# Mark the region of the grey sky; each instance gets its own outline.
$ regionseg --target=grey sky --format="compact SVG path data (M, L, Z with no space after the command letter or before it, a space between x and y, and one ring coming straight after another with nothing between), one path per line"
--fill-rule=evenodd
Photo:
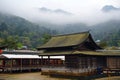
M119 15L118 12L113 12L108 14L104 14L100 11L103 6L106 5L112 5L116 7L120 7L120 0L0 0L0 11L9 12L7 13L15 14L15 15L23 17L32 21L37 21L42 20L49 21L53 21L53 22L57 20L55 19L59 20L58 23L69 22L84 22L90 24L99 23L99 22L103 22L110 19L114 17L114 18L118 18ZM37 9L42 7L46 7L53 10L58 9L62 9L64 10L72 13L76 15L74 16L68 16L53 14L43 14L38 12ZM96 22L96 18L99 18L99 20L97 21ZM64 21L63 19L64 17Z

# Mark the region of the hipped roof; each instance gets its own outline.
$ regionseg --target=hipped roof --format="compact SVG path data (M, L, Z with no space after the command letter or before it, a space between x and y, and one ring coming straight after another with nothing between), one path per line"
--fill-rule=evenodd
M38 47L38 49L43 49L50 48L63 47L74 46L80 44L87 39L90 34L88 33L90 32L83 32L81 33L69 34L63 35L53 36L47 43L42 46Z

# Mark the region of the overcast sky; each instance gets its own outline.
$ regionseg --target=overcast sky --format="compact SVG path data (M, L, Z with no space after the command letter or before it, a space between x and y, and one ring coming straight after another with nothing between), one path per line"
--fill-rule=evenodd
M78 21L83 22L89 24L91 24L103 22L108 20L112 18L118 18L119 15L118 12L113 12L108 14L104 14L100 11L103 6L108 5L112 5L116 7L120 7L120 0L0 0L0 11L2 11L20 16L32 21L33 20L37 21L42 20L51 21L55 22L57 18L58 23L69 22L76 22ZM74 16L67 16L52 14L43 14L37 11L38 8L42 8L40 7L45 7L53 10L58 9L62 9L66 11L70 12L74 14ZM97 20L96 22L96 18L99 18L98 22Z

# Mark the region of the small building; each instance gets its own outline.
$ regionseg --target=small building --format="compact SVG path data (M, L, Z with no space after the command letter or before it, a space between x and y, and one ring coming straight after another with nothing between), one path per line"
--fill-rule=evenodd
M50 60L50 56L65 56L65 60L63 66L58 68L55 66L54 66L55 68L51 68L50 61L48 61L49 66L48 67L49 70L52 71L57 71L59 72L63 67L63 71L66 73L67 72L74 72L79 74L78 76L82 75L78 73L83 73L87 72L88 74L90 71L92 75L93 71L95 75L97 71L99 73L100 73L104 70L108 70L107 69L115 71L116 69L118 73L120 70L120 51L105 51L96 44L93 39L90 33L88 32L80 32L82 33L67 34L63 35L53 36L47 43L43 45L38 48L36 48L40 51L39 56L43 57L44 56L48 56L48 60ZM56 68L57 68L56 70L54 69ZM44 68L43 71L44 73ZM72 74L73 76L73 73Z
M5 51L3 50L2 54L0 56L0 71L3 72L9 72L20 71L18 72L27 71L36 70L40 70L39 64L40 60L40 57L38 56L36 51L29 51L23 50L25 51L19 50L9 51Z
M40 71L42 66L42 65L46 65L46 64L48 60L47 58L46 60L46 57L41 60L41 57L38 56L38 51L24 50L19 50L7 51L3 50L2 54L0 54L0 72L22 72L27 71L25 72L36 71ZM51 59L51 62L54 61L52 62L57 61L61 59L53 58L55 59Z

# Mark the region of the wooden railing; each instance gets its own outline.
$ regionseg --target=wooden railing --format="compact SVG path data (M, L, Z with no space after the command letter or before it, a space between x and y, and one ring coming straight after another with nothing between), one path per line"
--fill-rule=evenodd
M105 74L112 73L119 73L120 75L120 68L104 68L103 71L103 73L107 73Z

